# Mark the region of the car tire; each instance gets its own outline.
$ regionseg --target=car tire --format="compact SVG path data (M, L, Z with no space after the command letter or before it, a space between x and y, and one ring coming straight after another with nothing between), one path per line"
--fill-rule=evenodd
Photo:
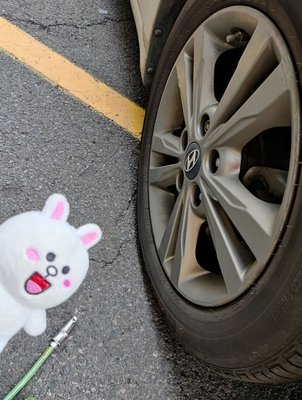
M301 112L299 95L301 87L300 67L302 59L302 38L295 10L289 7L293 2L253 0L196 0L187 2L170 35L160 60L152 86L143 129L139 166L137 215L140 245L147 272L164 316L180 340L188 349L222 375L249 382L276 383L300 379L302 375L302 248L301 244L302 210L300 135ZM181 95L175 84L175 69L178 87L181 82L176 67L181 54L185 56L185 64L194 69L194 52L189 42L199 29L215 30L215 35L224 35L238 54L229 64L229 56L216 58L214 73L220 73L213 83L215 95L219 100L216 105L208 104L203 115L198 114L201 127L192 135L187 133L185 112L180 110ZM242 134L235 141L224 143L232 149L231 154L208 144L198 167L204 177L199 181L199 172L190 176L185 166L196 153L195 143L200 144L199 152L203 153L202 139L216 135L219 124L226 126L240 108L272 75L283 58L286 53L285 68L282 73L288 87L285 104L288 122L280 121L274 126L272 111L277 122L281 102L273 111L265 103L271 124L269 131L261 132L259 140L251 134L252 145L241 142ZM234 100L231 108L224 104L224 118L215 124L215 113L222 101L231 78L253 37L254 31L250 32L250 21L263 21L265 32L271 32L276 64L269 66L265 73L255 84L244 97L238 88L239 100ZM250 231L241 224L245 217L244 201L251 199L251 209L254 209L253 196L263 204L264 214L255 207L256 220L266 228L267 215L276 207L271 235L258 262L258 248L253 246L253 240L261 247L257 232L250 241L254 220L251 211L246 221L252 221ZM224 256L227 265L229 256L236 253L226 249L223 232L215 227L215 217L227 234L226 244L231 247L235 242L243 259L247 253L243 283L221 289L226 280L220 266ZM230 202L231 192L224 182L222 192L229 197L225 203L213 181L230 177L233 163L240 182L250 192L239 190L239 197ZM242 168L250 177L260 164L261 176L274 193L272 197L257 193L259 177L254 191L242 176ZM202 217L208 225L196 235L194 224L197 220L195 215L191 226L188 210L204 208L206 213ZM154 178L154 170L169 164L177 165L181 171L171 179L168 175ZM189 186L187 199L177 218L176 203L185 185ZM176 228L170 229L163 256L161 245L171 217ZM275 181L282 177L277 170L286 171L286 184L274 190ZM264 113L260 110L255 123L256 129L262 127ZM173 126L173 141L164 142L163 133L171 131ZM239 155L240 168L232 158L232 151ZM180 266L175 278L172 271L174 261ZM187 237L179 239L180 225ZM199 265L201 278L198 282L195 278ZM190 260L199 264L190 270ZM246 57L246 68L254 61ZM197 74L193 71L189 82L193 82ZM268 177L271 167L274 171L272 180ZM188 284L179 284L181 275ZM221 83L220 75L227 79L227 83ZM266 138L273 132L275 140ZM207 250L199 255L200 246ZM226 165L220 174L221 163ZM243 123L244 118L237 121L237 125ZM261 160L254 155L261 152ZM178 160L177 151L183 152ZM211 119L209 125L204 115ZM183 262L187 253L189 261ZM188 239L188 232L195 238ZM245 16L249 22L244 26ZM185 219L187 227L180 222ZM161 143L165 154L161 154ZM281 197L276 193L281 189Z

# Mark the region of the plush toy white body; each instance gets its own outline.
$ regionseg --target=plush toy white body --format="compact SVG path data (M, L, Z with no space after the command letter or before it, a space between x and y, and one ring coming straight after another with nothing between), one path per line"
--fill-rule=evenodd
M94 245L100 240L102 233L99 227L94 224L87 224L77 229L66 222L69 212L69 205L65 197L57 193L49 197L42 212L37 211L27 212L13 217L4 222L0 227L0 353L9 340L13 336L22 328L30 335L35 336L43 333L46 328L46 309L51 308L67 300L78 288L86 276L89 264L88 249Z

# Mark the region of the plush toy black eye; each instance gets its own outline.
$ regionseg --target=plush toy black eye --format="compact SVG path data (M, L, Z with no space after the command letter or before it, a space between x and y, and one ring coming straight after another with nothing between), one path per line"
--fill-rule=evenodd
M64 266L62 270L63 275L64 274L68 274L70 271L70 267L68 266Z
M51 262L54 261L54 260L56 256L55 254L50 252L50 254L49 252L46 256L47 261Z

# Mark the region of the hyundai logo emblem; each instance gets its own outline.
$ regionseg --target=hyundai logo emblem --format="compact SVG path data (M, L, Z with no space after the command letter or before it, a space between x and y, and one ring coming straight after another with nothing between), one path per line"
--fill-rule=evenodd
M194 168L198 161L199 160L200 152L198 149L193 149L188 155L185 161L185 165L184 168L185 172L189 172L190 171Z

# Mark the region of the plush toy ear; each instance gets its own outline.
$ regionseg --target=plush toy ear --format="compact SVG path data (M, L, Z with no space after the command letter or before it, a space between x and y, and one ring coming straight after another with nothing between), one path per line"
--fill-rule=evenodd
M60 194L52 194L47 200L44 207L42 212L52 219L66 221L68 217L69 213L69 204L64 196Z
M102 232L98 225L94 224L87 224L82 226L77 229L77 232L85 248L88 249L98 243L102 236Z

